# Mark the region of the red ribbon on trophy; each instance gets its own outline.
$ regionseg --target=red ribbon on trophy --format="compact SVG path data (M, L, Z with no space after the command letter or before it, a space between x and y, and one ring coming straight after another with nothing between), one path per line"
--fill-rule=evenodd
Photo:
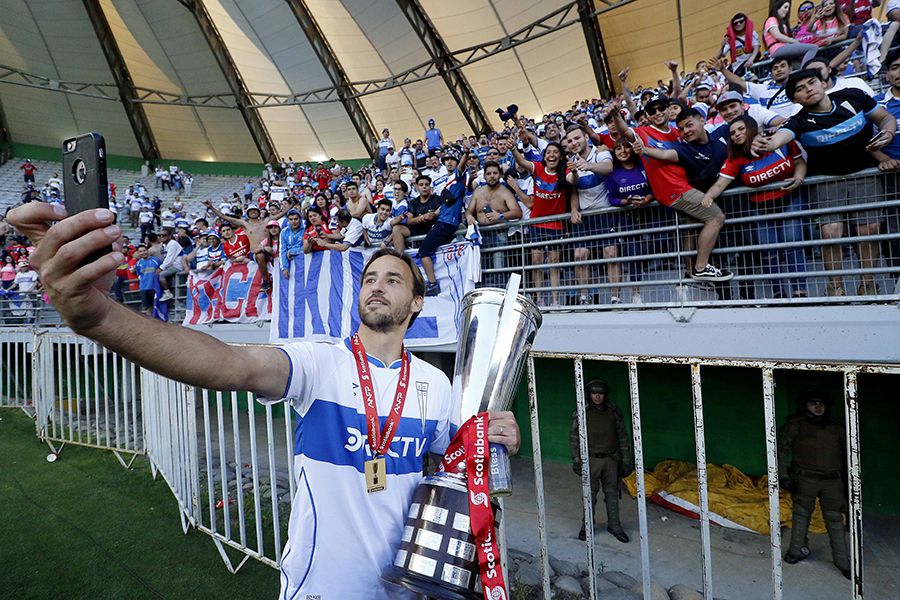
M494 517L491 505L489 490L489 465L490 459L487 436L489 416L487 412L481 412L469 419L458 431L451 442L440 465L440 470L451 471L457 470L464 465L467 477L470 519L470 527L475 538L480 570L480 576L485 600L506 600L508 595L500 559L499 544L497 540Z

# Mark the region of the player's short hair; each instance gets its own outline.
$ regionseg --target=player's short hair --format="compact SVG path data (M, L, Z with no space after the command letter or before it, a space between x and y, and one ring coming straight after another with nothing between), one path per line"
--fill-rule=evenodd
M423 174L419 174L416 178L416 179L415 183L418 184L422 179L426 180L430 185L432 182L432 178L427 175Z
M376 204L376 207L384 205L388 205L386 206L391 207L394 205L390 199L384 198L380 198Z
M354 187L358 189L359 188L359 184L355 181L351 179L346 182L346 187Z
M425 293L425 280L420 270L411 257L405 253L400 252L393 248L381 248L372 255L364 267L361 277L361 281L365 279L366 274L371 265L377 260L385 256L392 256L401 259L408 267L412 276L412 287L413 297L424 297ZM420 312L414 312L411 317L408 326L411 326Z
M487 161L484 163L483 170L486 172L488 168L493 167L497 168L501 173L502 175L502 170L500 167L499 163L496 161Z

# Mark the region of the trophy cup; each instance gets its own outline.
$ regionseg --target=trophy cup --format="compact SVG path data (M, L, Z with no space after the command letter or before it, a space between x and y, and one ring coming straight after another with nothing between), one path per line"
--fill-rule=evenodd
M536 333L542 322L541 312L531 301L517 293L521 276L512 274L508 289L482 288L472 291L463 298L453 384L454 401L461 407L460 424L481 411L509 410ZM423 480L414 494L400 546L392 566L385 570L381 578L434 598L448 600L478 599L482 596L475 537L471 534L467 483L464 471L439 472ZM489 483L492 497L511 493L510 465L506 448L501 444L490 444L490 466ZM500 511L498 504L491 500L495 522L499 523Z

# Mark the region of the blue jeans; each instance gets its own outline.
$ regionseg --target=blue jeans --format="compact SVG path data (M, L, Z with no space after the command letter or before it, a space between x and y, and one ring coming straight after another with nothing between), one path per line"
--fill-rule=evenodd
M804 241L804 219L800 217L771 220L764 220L757 223L757 232L758 240L761 245L794 243ZM803 247L782 249L770 249L762 251L762 274L769 274L789 272L801 273L806 271L806 261ZM755 216L797 212L806 209L806 199L798 189L784 199L752 204L752 211ZM772 280L772 294L787 297L799 292L806 293L806 278L792 278Z

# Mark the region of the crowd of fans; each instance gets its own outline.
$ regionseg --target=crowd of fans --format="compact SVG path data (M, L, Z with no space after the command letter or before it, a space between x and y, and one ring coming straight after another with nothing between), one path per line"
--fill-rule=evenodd
M895 140L900 104L900 52L890 49L900 21L900 2L890 1L885 24L871 18L877 0L826 0L821 3L773 1L768 19L758 29L745 14L736 14L728 23L719 54L685 72L673 61L665 63L672 80L630 90L628 68L618 74L623 92L612 100L582 99L566 110L533 117L521 114L515 104L499 110L500 127L489 135L446 137L432 118L420 139L405 138L398 145L385 127L372 164L356 170L336 162L302 164L289 157L266 166L261 178L251 178L230 198L202 200L206 212L190 215L180 197L191 195L193 178L176 167L155 169L155 186L180 192L169 207L136 182L112 205L141 235L136 246L123 239L127 254L114 290L117 296L137 281L147 310L156 301L171 301L173 276L190 271L210 271L227 262L256 262L268 288L273 277L287 277L293 256L326 250L355 252L367 247L409 248L413 236L427 279L427 296L441 293L431 256L469 226L467 237L479 239L493 268L547 265L529 272L529 287L549 291L536 297L540 305L599 303L598 282L607 280L611 304L622 302L621 288L631 286L629 301L641 303L640 282L657 260L615 260L679 251L696 251L684 267L686 281L711 282L719 297L730 299L732 274L749 275L754 267L772 276L767 295L802 298L808 294L804 272L811 253L796 242L823 239L816 252L828 272L843 269L845 244L830 242L853 233L862 239L854 247L861 269L871 272L883 258L897 267L897 240L873 241L871 237L899 231L897 209L855 208L896 194L885 178L838 179L827 185L800 186L809 175L845 176L873 166L887 172L900 168L900 140ZM61 192L56 174L41 191L29 190L32 198L54 202ZM840 273L827 277L827 295L842 296L851 293ZM872 274L862 274L856 292L866 296L880 293ZM761 288L742 278L736 287L741 298L753 299ZM769 246L773 249L712 254L721 237L723 247ZM562 285L560 261L574 261L574 285ZM699 223L699 228L673 233L676 213L680 222ZM761 190L722 197L724 190L738 185ZM752 225L729 226L730 217L758 217ZM813 217L790 216L806 209L829 209ZM883 75L883 92L876 94L868 82ZM22 165L26 184L34 184L34 168ZM489 250L522 246L531 243L527 252Z

